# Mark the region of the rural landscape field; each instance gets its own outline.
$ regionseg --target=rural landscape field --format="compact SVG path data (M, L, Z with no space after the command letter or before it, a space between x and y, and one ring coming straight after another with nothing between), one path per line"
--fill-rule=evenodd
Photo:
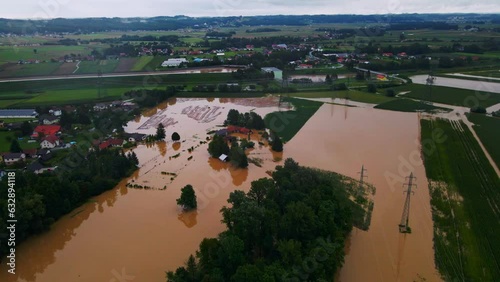
M68 5L59 2L42 18L23 13L6 3L0 18L0 281L44 282L145 281L157 282L282 281L500 281L500 4L482 0L473 5L451 3L447 11L435 3L432 10L396 6L397 12L359 9L346 2L344 13L326 1L303 2L259 1L253 6L247 3L201 3L189 0L193 15L169 0L171 12L145 1L143 7L125 1L119 10L109 0L103 0L99 9L80 3Z

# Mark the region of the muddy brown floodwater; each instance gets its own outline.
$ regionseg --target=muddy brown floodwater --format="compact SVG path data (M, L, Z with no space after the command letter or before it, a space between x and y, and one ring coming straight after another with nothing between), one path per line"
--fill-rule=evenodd
M418 178L418 188L413 198L410 222L413 234L399 235L398 230L404 199L402 183L411 170L397 171L404 162L420 158L418 118L416 114L398 113L364 108L349 108L333 105L323 105L292 140L286 144L284 153L272 153L268 147L258 145L248 152L250 158L263 161L262 168L250 163L249 170L234 169L228 164L209 158L205 142L206 132L219 128L231 107L243 112L253 110L262 115L279 109L277 98L249 99L172 99L126 125L126 132L154 133L156 126L160 121L166 125L167 141L174 130L181 135L181 143L168 141L149 145L140 145L135 149L142 167L128 179L124 179L114 190L103 193L56 222L48 232L31 238L17 248L17 275L7 275L5 264L0 267L0 281L38 281L43 282L66 281L118 281L124 275L137 281L159 282L165 280L165 271L174 270L185 262L189 255L194 253L203 238L215 236L224 229L219 211L225 205L230 192L236 189L248 191L251 181L267 176L266 171L283 162L278 160L293 156L301 164L338 172L356 178L362 164L368 169L368 179L377 189L371 227L368 232L355 230L349 239L345 265L338 274L337 280L344 282L355 281L412 281L424 278L428 281L438 281L432 246L432 225L424 167L419 163L411 169ZM175 201L185 184L191 184L195 188L199 207L196 212L182 213ZM127 188L127 185L149 187L150 189ZM259 140L259 136L255 134L250 137L256 144ZM387 175L397 178L388 182ZM195 148L191 154L189 148Z
M430 202L424 166L420 157L419 120L417 114L386 111L369 108L354 108L328 104L324 104L293 139L285 145L285 153L303 165L335 171L348 176L359 179L362 164L366 168L368 177L365 181L372 183L376 188L371 226L367 232L356 229L352 232L347 246L345 264L336 277L340 282L363 281L419 281L423 278L427 281L440 281L434 262L433 241L433 225L431 217ZM412 171L417 178L417 188L411 202L410 223L413 233L405 235L399 233L398 224L400 223L405 197L402 186L405 179Z

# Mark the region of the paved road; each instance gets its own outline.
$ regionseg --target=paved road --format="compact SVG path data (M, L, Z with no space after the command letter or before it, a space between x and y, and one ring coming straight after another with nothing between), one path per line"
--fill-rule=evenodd
M102 74L102 78L123 77L151 76L163 75L178 74L203 73L225 73L237 70L237 68L231 67L210 67L206 68L199 68L179 69L166 71L144 72L138 72L116 73ZM80 75L72 75L50 76L29 77L15 78L0 79L0 83L13 82L45 81L52 80L84 79L93 78L97 78L97 74L84 74Z

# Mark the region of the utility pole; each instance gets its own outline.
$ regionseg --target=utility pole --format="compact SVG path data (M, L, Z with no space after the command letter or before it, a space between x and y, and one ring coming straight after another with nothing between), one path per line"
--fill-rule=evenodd
M412 183L417 178L413 176L412 172L409 177L405 178L409 180L407 184L403 184L403 187L407 186L407 190L402 193L407 193L406 201L405 202L401 220L401 222L399 225L399 229L400 233L411 233L411 228L409 227L409 223L410 203L411 195L415 193L411 190L414 186L416 189L416 184Z

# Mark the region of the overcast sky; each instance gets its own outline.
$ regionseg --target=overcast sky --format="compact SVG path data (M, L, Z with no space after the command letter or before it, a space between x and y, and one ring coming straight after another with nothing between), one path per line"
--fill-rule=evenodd
M127 0L22 0L16 1L4 0L0 7L0 18L47 18L66 17L71 18L94 17L140 17L186 15L191 16L237 16L241 15L304 14L380 14L403 13L449 13L453 12L474 13L500 13L500 0L375 0L349 0L345 1L333 0L187 0L141 0L137 1Z

